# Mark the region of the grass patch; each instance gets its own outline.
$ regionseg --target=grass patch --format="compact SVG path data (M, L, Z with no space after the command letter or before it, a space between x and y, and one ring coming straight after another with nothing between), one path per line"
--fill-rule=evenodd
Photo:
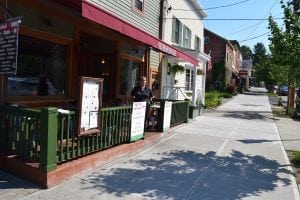
M293 157L291 161L294 165L295 167L299 168L300 166L300 152L298 151L294 151L292 152L293 156Z
M289 151L291 150L287 151L287 154L292 166L295 177L297 183L300 184L300 152L298 151Z
M275 97L273 96L278 96L278 94L272 92L268 92L267 95L268 96Z
M272 112L274 116L283 117L287 116L286 115L286 111L284 107L276 106L277 107L272 107Z

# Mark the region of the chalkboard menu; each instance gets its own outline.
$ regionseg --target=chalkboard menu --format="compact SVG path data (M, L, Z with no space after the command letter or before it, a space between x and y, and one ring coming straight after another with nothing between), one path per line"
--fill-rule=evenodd
M100 133L101 127L100 125L102 100L103 86L103 79L90 77L81 77L80 94L80 100L79 119L78 121L79 127L78 126L79 131L79 135L84 135L89 134Z
M22 21L20 19L16 19L0 24L0 75L16 74L17 66L18 41L18 37L19 25Z

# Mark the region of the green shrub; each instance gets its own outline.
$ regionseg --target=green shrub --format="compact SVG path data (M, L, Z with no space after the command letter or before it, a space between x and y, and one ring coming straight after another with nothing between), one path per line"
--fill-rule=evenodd
M221 98L222 98L220 94L220 92L216 91L209 91L211 92L207 92L205 96L205 108L214 108L221 104Z
M226 98L232 98L233 94L225 93L221 93L221 97Z
M295 151L294 153L293 151L293 156L294 156L291 162L297 167L300 167L300 152L299 151Z

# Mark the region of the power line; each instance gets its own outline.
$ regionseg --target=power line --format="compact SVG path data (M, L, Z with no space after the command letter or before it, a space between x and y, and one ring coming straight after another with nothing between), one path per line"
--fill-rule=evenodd
M234 35L241 32L249 29L253 27L257 26L257 24L253 24L255 25L248 26L244 28L228 34L227 33L226 37L233 35ZM279 14L274 15L275 18L277 16L282 14L284 13L277 13Z
M199 18L177 18L175 19L191 20L213 20L228 21L251 21L264 20L268 20L268 18L207 18L203 19ZM285 19L283 18L272 18L275 19ZM174 19L172 18L163 18L166 19Z
M248 39L245 39L237 42L244 42L258 38L263 36L271 32L269 31L267 32L262 34Z
M244 42L258 38L263 36L269 33L271 33L271 31L267 31L269 32L266 32L260 35L247 39L245 39L237 42ZM284 24L283 23L280 27L282 28Z
M249 1L251 0L245 0L231 4L225 5L214 7L199 9L196 10L206 10L215 9L229 7L236 5L238 5ZM172 8L172 10L188 11L193 11L195 10L184 9L180 9Z
M250 32L246 38L247 39L251 36L258 27L263 21L262 19L261 21L257 23L254 29ZM271 10L273 9L275 5L278 1L279 0L275 0L271 7L268 11L264 16L264 18L267 17L268 14L271 14Z

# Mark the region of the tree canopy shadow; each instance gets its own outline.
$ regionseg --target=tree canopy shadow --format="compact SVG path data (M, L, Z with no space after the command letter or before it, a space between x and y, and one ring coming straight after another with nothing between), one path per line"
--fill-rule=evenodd
M121 199L126 198L131 194L138 194L144 198L155 199L237 199L245 197L258 195L263 192L273 191L280 184L286 186L291 184L291 180L288 178L291 173L285 166L281 165L275 160L271 160L259 155L250 155L242 153L238 151L233 151L229 156L216 156L215 152L210 152L203 154L192 151L174 150L167 153L159 154L155 153L148 159L132 159L114 167L90 174L82 184L82 189L98 189L100 193L104 191Z
M270 113L272 112L255 111L227 111L223 113L223 117L236 118L240 119L253 120L261 120L265 121L272 120L279 120L278 118L272 117L274 116Z

